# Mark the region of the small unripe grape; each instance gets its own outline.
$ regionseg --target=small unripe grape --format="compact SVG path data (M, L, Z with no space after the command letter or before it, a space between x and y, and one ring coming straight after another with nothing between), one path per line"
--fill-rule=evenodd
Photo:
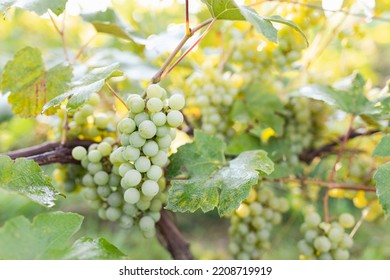
M98 185L105 185L107 184L109 180L109 176L107 172L103 171L101 171L97 172L94 176L94 182Z
M145 101L139 96L135 96L131 98L128 103L129 103L128 106L131 112L136 114L141 112L144 110L145 106Z
M123 177L124 177L126 173L130 170L134 169L134 166L131 164L127 162L126 163L122 163L119 167L119 175Z
M84 147L80 146L76 146L78 147L73 148L72 153L72 157L77 160L82 160L85 156L86 158L87 152L87 151Z
M156 134L158 137L162 137L169 134L170 132L170 128L166 126L160 126L162 127L157 127L157 131Z
M109 118L106 114L102 113L100 113L95 116L95 124L98 129L105 129L107 126L109 122Z
M165 124L166 122L167 117L166 116L163 112L158 112L154 114L153 114L151 118L153 122L156 126L161 126Z
M106 216L108 220L113 222L118 220L121 216L122 214L120 209L118 208L112 207L108 207L106 211Z
M148 110L153 113L160 112L162 110L163 106L163 101L162 103L161 99L154 97L153 97L148 100L146 105Z
M183 123L184 119L183 115L180 111L176 110L172 110L168 113L167 118L167 122L170 126L175 128L179 126Z
M113 207L119 207L121 206L123 201L122 198L122 194L118 192L114 192L110 194L107 200L108 204Z
M353 216L351 214L347 213L344 213L339 216L339 222L342 227L346 228L350 228L354 226L355 224L355 220Z
M151 158L151 160L154 165L159 165L157 166L163 167L165 166L168 160L167 153L163 151L159 151L155 156Z
M132 204L136 204L140 199L140 194L138 190L134 188L128 188L124 193L124 199L127 203Z
M121 182L121 186L126 189L136 186L141 182L142 178L142 176L140 172L134 169L133 170L129 170L122 179Z
M107 198L111 193L112 192L110 187L106 186L100 186L97 188L97 192L99 196L103 198Z
M250 209L248 205L244 203L243 203L238 207L240 208L236 209L236 213L239 217L244 218L248 217L250 213Z
M323 236L320 236L315 239L313 244L315 248L319 251L324 253L329 251L331 247L331 243L327 237Z
M110 155L111 151L112 151L112 147L109 143L105 142L100 142L97 148L97 150L103 155L101 156L106 156Z
M124 148L122 152L122 156L125 160L129 161L133 161L137 160L140 156L140 150L138 148L130 147L132 146L128 146Z
M140 124L144 121L149 120L149 114L146 112L142 112L140 113L135 115L134 118L135 123L138 128Z
M155 136L157 131L157 127L156 126L153 122L149 120L146 120L141 123L140 123L138 131L141 137L146 138L144 139L149 139Z
M133 119L129 118L125 118L121 120L118 125L118 130L123 133L130 134L135 130L136 126L136 125Z
M155 223L152 217L148 216L145 216L141 218L139 222L139 226L142 231L148 231L154 229Z
M143 153L147 156L151 156L149 157L155 156L158 152L159 151L159 147L157 143L154 141L150 140L145 143L145 144L142 148Z
M144 195L153 197L154 196L159 192L159 187L156 181L150 180L146 180L142 185L142 192Z
M179 94L174 94L169 98L168 103L169 107L174 110L182 110L185 105L185 99L183 95Z
M162 149L169 148L172 142L172 140L169 134L167 135L166 135L162 137L157 137L156 141L157 141L158 146Z
M317 227L320 223L321 222L321 218L319 214L315 212L310 212L312 213L308 213L305 217L305 222L308 226L313 228Z
M142 147L145 144L146 140L146 139L139 134L139 132L135 131L137 132L134 132L130 135L129 140L131 146L138 148Z
M150 160L146 157L145 156L141 156L136 160L134 164L136 169L140 172L142 173L146 172L150 169L151 165L151 164Z
M134 219L133 218L126 215L122 215L119 222L121 227L128 229L132 227L134 223Z
M149 98L157 98L161 99L163 97L165 90L163 88L156 84L152 84L148 86L146 90L147 96Z
M156 165L152 165L148 171L147 172L147 177L152 180L157 181L162 177L163 173L163 171L161 167Z
M100 101L100 97L99 94L94 92L94 93L91 94L86 102L87 104L91 104L90 105L95 107L95 106L99 105Z
M100 161L102 158L102 154L97 150L93 150L88 153L88 160L91 162L95 163L100 162Z

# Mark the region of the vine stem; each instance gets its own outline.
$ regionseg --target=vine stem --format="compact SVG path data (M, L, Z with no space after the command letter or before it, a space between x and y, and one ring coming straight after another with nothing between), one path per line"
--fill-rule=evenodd
M191 33L189 17L189 0L186 0L185 5L185 10L186 8L185 14L185 18L186 30L186 34L188 37Z
M176 56L181 50L187 41L198 31L202 28L212 23L213 19L211 18L201 23L192 29L190 29L190 34L186 34L179 43L166 60L158 71L153 77L150 82L153 84L160 82L163 78L162 77L164 73ZM174 68L172 67L169 69L171 70ZM164 77L164 79L166 75L165 73Z
M123 105L129 110L129 109L126 103L118 94L110 85L106 80L105 84L109 90Z
M331 170L329 177L329 181L332 182L334 181L334 178L336 174L337 166L339 163L344 152L347 141L351 133L353 128L353 124L355 117L354 115L351 115L347 131L344 136L335 162ZM327 189L324 196L323 200L324 216L324 220L327 224L329 221L329 189Z
M276 181L288 183L289 182L306 184L313 185L317 185L322 187L326 187L328 190L333 189L356 190L354 191L376 192L376 188L371 186L361 185L352 185L341 183L326 181L324 181L309 179L286 178L281 179Z
M66 61L70 63L70 59L69 54L67 48L67 46L65 34L65 25L66 13L64 10L62 24L62 28L60 29L57 24L53 17L53 16L49 10L48 14L51 21L55 29L59 34L61 38L62 44L63 49Z

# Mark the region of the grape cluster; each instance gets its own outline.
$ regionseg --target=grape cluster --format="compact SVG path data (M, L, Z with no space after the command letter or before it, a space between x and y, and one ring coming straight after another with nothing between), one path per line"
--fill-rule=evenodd
M101 100L99 94L93 93L85 103L73 113L69 117L68 130L68 134L69 138L90 140L101 141L103 138L113 136L115 135L115 126L116 122L114 114L110 112L96 112L96 107L100 104Z
M282 219L282 213L286 212L289 208L288 201L284 198L277 197L271 189L261 188L257 191L252 188L249 198L243 202L237 210L233 214L231 218L231 226L229 230L230 239L229 250L235 259L260 259L264 251L270 249L270 240L273 227L281 223Z
M229 111L239 91L240 79L237 75L233 75L229 72L223 73L217 70L212 63L204 63L199 71L194 72L187 80L188 90L188 110L193 112L198 110L198 114L193 114L192 122L192 126L201 128L204 132L224 139L231 136L234 132L228 118Z
M327 223L321 221L321 217L316 211L306 211L304 219L304 222L301 227L301 231L304 235L304 238L298 242L298 249L301 254L300 258L302 259L343 260L349 259L350 255L349 250L353 244L353 240L345 231L345 229L353 227L355 223L354 217L350 214L346 213L340 215L337 222Z
M80 160L83 167L89 172L82 178L83 190L85 198L93 203L91 204L99 209L99 216L110 221L119 221L121 225L130 229L134 224L138 224L145 237L152 237L155 233L155 224L160 218L160 211L165 200L165 196L163 192L165 185L163 174L163 167L168 163L168 152L176 133L175 128L183 123L184 118L180 110L185 106L185 100L182 95L176 94L167 99L165 90L158 85L150 85L146 91L146 100L139 95L130 95L127 101L127 105L130 110L129 114L118 123L117 128L120 141L119 145L111 138L105 138L101 143L91 145L88 150L82 147L73 148L72 154L75 159Z

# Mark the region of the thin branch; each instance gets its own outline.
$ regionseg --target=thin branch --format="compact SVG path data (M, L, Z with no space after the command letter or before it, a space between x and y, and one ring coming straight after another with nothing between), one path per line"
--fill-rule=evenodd
M83 45L82 45L75 57L74 62L75 63L80 57L85 50L88 45L97 37L98 33L96 33Z
M209 25L213 20L214 19L210 19L203 22L197 26L192 29L189 35L186 34L179 43L166 60L159 70L153 77L150 82L153 84L160 82L162 78L162 76L165 71L169 66L185 44L196 32L205 26Z
M303 162L309 163L315 158L327 153L332 152L334 148L340 144L343 140L344 136L342 136L336 140L317 149L313 150L307 151L300 155L300 160L305 161ZM349 135L348 140L350 140L357 137L364 136L372 135L377 133L381 131L378 130L371 130L364 132L352 131Z
M160 213L161 213L161 218L157 224L158 229L161 234L161 238L160 242L165 245L167 249L170 253L173 259L180 260L192 260L193 257L189 249L189 244L184 238L182 234L177 227L173 221L171 216L169 212L163 209Z
M126 103L118 94L109 84L108 82L105 82L105 84L109 90L127 109L129 109Z
M186 0L185 5L185 18L186 30L186 34L188 37L191 33L189 17L189 0Z
M353 185L342 183L326 181L323 181L311 179L307 179L303 178L304 179L292 178L284 178L276 181L287 183L291 182L294 183L298 183L312 185L317 185L321 187L325 187L328 189L339 189L348 190L361 191L372 192L376 192L376 188L371 186L361 185Z
M168 67L170 68L162 74L161 79L165 78L173 69L174 68L181 62L184 58L195 46L199 44L199 43L211 29L214 24L216 20L217 19L213 19L210 23L207 28L193 44L193 45L188 48L175 62L172 66Z
M69 53L68 55L66 40L65 35L65 21L66 15L65 10L63 14L62 29L59 28L52 15L50 11L49 10L48 14L51 21L55 29L59 34L61 38L62 44L63 49L66 61L67 61L70 63Z
M87 147L93 143L93 141L85 140L71 140L62 145L61 142L48 142L38 145L27 148L17 150L5 153L13 159L24 157L25 158L33 160L40 165L45 165L55 163L75 163L79 162L72 158L71 152L74 147L78 146L82 146Z

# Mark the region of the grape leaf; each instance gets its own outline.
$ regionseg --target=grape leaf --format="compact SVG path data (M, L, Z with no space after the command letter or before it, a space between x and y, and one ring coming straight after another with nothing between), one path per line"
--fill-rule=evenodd
M390 206L390 162L384 164L379 166L375 173L373 177L376 183L377 192L376 190L376 192L379 199L379 203L380 203L385 213L385 214L389 214Z
M70 249L64 254L63 259L80 260L102 260L100 259L109 260L115 260L122 259L125 255L116 247L103 238L98 238L94 239L89 237L82 237L74 243Z
M186 144L180 147L179 152L174 154L170 157L171 161L169 166L167 175L170 180L180 174L187 173L190 178L197 177L203 177L208 176L217 169L221 167L225 164L225 159L224 154L225 144L218 138L212 137L196 129L193 143Z
M53 206L54 204L55 197L59 194L52 185L51 180L48 176L46 176L40 166L32 160L28 160L24 158L19 158L14 161L7 156L0 156L0 187L1 187L7 190L18 192L43 205L49 207Z
M237 155L245 151L251 150L255 150L260 148L260 140L259 138L249 134L245 133L243 134L235 135L230 141L227 148L226 153L226 154L233 155Z
M333 85L332 87L312 84L304 86L297 91L293 92L292 95L299 96L303 96L314 99L323 101L332 106L334 106L347 113L355 115L374 115L379 113L380 109L376 107L374 102L369 101L364 94L364 88L365 82L363 78L360 74L354 74L339 82Z
M8 0L4 1L6 2L2 1L4 3L0 3L0 10L4 15L6 11L6 10L12 7L14 7L34 12L39 15L42 15L48 11L48 9L49 9L57 15L61 14L65 8L65 6L67 2L67 0L13 0L11 1Z
M118 62L113 64L103 67L94 68L80 79L76 81L71 84L71 89L60 95L52 99L43 106L42 112L46 112L50 108L58 106L65 100L69 98L67 105L67 109L70 111L74 110L81 106L88 99L91 94L100 90L103 86L106 79L112 76L113 73L115 73L119 66Z
M255 27L258 32L264 35L264 37L273 42L277 43L278 41L278 30L272 25L271 21L266 19L258 14L254 9L246 6L240 6L239 8L241 13L245 18L247 21L251 23Z
M213 18L219 19L230 20L245 20L245 17L241 14L240 9L236 3L232 0L221 0L217 1L211 0L202 0L202 2L206 4Z
M45 103L56 96L67 88L72 76L72 70L71 66L58 65L47 71L46 71L40 51L35 48L27 47L18 51L12 60L7 63L2 74L2 82L1 87L3 92L10 91L11 93L8 99L14 113L24 117L36 116L40 114ZM48 114L54 113L49 111Z
M97 32L105 33L113 35L117 37L135 42L135 43L144 45L147 41L139 35L141 34L136 33L131 26L127 23L112 9L108 8L106 11L102 12L83 14L81 15L84 20L91 23L93 25Z
M294 22L290 20L285 19L278 15L274 15L269 17L264 17L264 19L269 21L271 22L275 22L287 25L295 30L300 33L305 40L306 41L306 45L309 46L309 44L308 40L306 36L299 26Z
M77 214L71 213L54 212L41 214L35 217L31 223L28 219L23 216L16 217L7 221L0 230L0 259L23 259L27 260L40 259L49 259L59 251L64 250L67 242L71 236L79 230L83 219L83 217Z
M386 157L390 156L390 135L384 135L378 144L375 148L372 154L373 157Z
M250 151L241 154L235 159L226 164L223 152L225 148L222 141L216 138L199 131L195 131L195 135L194 142L183 146L178 149L178 152L171 157L171 162L168 168L168 178L173 179L169 191L167 208L173 211L186 212L186 211L193 212L200 208L203 212L210 211L216 207L221 216L228 214L239 206L241 202L248 197L251 186L258 182L259 175L271 174L273 170L273 163L267 156L265 152L260 150ZM184 176L189 179L174 179L178 176Z

